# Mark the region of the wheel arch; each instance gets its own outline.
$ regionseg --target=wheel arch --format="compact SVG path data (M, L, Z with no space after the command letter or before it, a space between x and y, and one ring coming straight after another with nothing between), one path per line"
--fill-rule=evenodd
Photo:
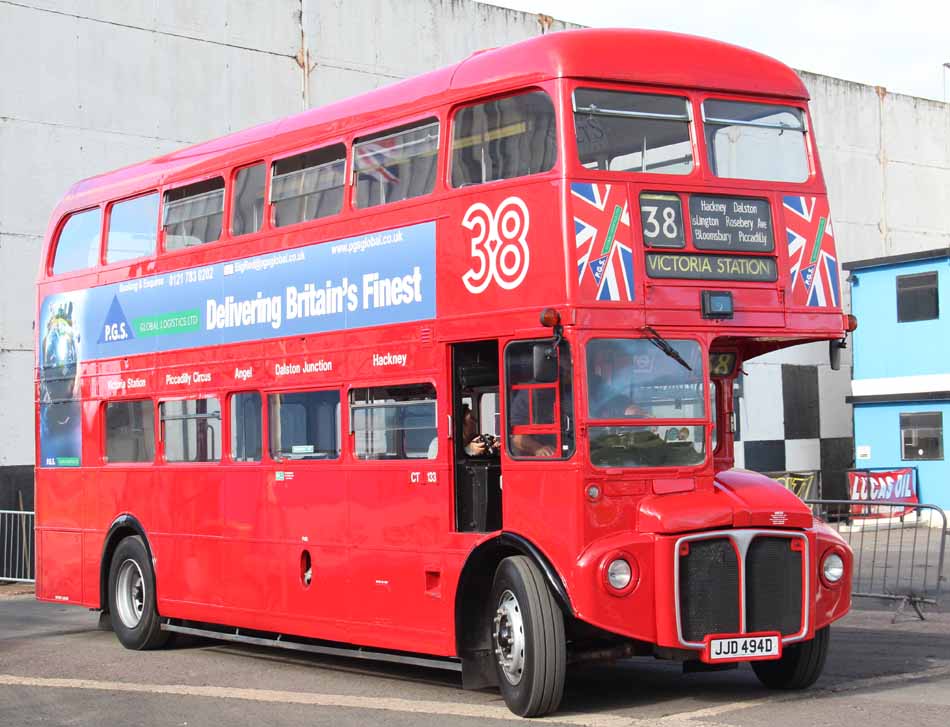
M109 608L108 589L108 583L112 557L119 543L127 537L137 535L141 537L150 560L154 557L144 528L137 518L127 513L119 516L114 520L109 529L104 540L99 569L99 607L101 611L108 612Z
M455 600L455 620L456 652L462 661L463 688L473 689L496 685L488 625L489 614L485 606L486 594L490 592L495 572L499 564L504 558L515 555L525 555L538 566L566 619L573 618L573 609L561 576L551 562L537 546L528 539L516 533L504 532L479 544L468 556L460 574Z

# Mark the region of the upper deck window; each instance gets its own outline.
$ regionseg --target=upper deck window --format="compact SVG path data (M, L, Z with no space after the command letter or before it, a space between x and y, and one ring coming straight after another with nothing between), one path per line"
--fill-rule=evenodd
M274 224L279 227L340 213L342 206L345 177L345 160L346 152L344 143L335 145L313 150L273 162L272 170L271 197L274 208Z
M747 179L784 182L804 182L810 174L805 142L805 128L803 112L796 107L708 99L703 104L705 133L710 165L715 175L722 178Z
M263 222L266 167L265 163L258 163L241 169L237 172L232 189L231 228L231 234L237 236L260 231Z
M687 99L683 97L614 91L579 87L574 94L574 119L578 151L581 163L587 168L599 170L665 174L688 174L693 168L693 154L690 133L690 107Z
M211 179L165 192L165 201L163 225L165 232L165 248L169 250L179 249L218 240L221 233L224 196L224 182L221 177Z
M157 230L159 197L157 192L112 204L109 218L109 227L107 239L106 262L111 263L142 257L154 253Z
M436 175L439 134L439 122L434 119L428 119L423 122L397 131L388 131L357 141L354 146L354 169L356 177L356 197L357 207L364 208L409 199L430 193L433 189Z
M459 110L454 118L452 150L452 187L459 187L545 172L554 167L557 154L555 112L549 96L544 91L536 91L469 106Z
M60 233L56 247L52 270L53 275L89 268L95 265L98 258L102 213L99 207L70 215Z

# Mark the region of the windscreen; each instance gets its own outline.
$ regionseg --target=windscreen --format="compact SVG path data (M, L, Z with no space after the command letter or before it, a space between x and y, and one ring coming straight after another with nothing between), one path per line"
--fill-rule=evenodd
M666 342L681 361L646 339L596 339L588 342L586 352L589 419L605 421L603 425L590 425L591 462L597 467L622 467L690 466L700 464L705 460L705 426L695 420L706 420L706 399L701 346L696 341L674 340Z

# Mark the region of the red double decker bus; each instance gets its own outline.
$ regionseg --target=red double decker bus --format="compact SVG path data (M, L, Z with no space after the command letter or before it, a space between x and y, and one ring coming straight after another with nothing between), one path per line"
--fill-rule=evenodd
M772 59L719 42L660 32L580 29L477 54L448 68L76 184L51 216L38 286L36 397L37 597L100 609L129 649L157 648L176 632L424 664L460 671L467 688L497 684L513 712L534 716L556 710L571 661L643 655L682 661L692 669L749 661L765 685L804 688L820 676L831 623L849 610L851 553L793 494L766 477L733 468L733 383L746 359L792 344L841 340L855 322L842 314L833 231L803 84L792 70Z

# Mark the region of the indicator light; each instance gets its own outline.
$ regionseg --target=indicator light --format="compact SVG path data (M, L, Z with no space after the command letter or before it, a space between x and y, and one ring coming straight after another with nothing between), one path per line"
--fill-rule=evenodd
M541 324L547 327L554 327L560 324L560 315L554 308L546 308L541 312L540 319Z

